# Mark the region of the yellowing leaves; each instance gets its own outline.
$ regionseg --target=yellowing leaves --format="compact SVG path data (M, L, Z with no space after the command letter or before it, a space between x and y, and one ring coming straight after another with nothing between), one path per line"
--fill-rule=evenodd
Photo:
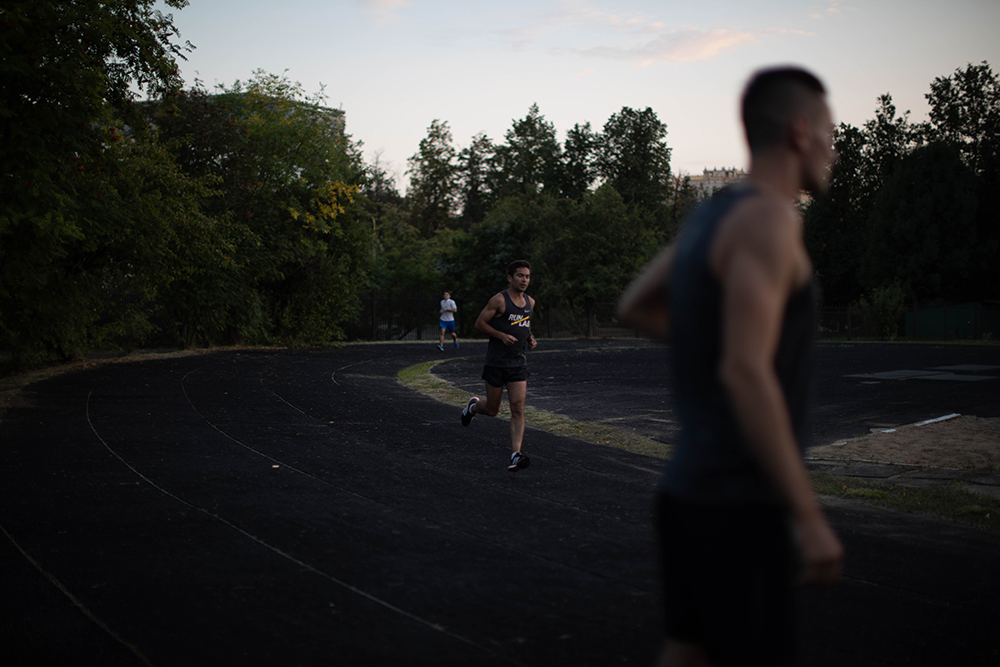
M347 206L353 203L359 191L358 186L346 184L340 181L327 181L314 189L307 205L303 208L297 201L287 208L293 220L302 222L302 227L326 234L330 233L335 227L330 224L347 211Z

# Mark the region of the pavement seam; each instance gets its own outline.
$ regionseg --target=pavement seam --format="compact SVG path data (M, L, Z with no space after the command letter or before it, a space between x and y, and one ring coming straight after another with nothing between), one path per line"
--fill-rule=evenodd
M4 526L0 525L0 530L27 561L73 604L84 616L134 655L144 664L151 667L155 664L148 657L144 655L138 647L127 640L110 627L93 612L57 578L49 572L19 544L15 538L8 532Z

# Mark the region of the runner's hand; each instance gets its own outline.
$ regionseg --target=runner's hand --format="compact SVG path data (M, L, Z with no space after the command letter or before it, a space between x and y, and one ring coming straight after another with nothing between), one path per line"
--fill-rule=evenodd
M535 349L536 346L537 348L537 341L534 337L534 336L529 334L529 336L527 340L528 345L528 349L531 350Z
M839 539L825 518L821 518L798 525L798 534L804 569L800 584L824 589L835 583L842 570L844 555L844 549Z

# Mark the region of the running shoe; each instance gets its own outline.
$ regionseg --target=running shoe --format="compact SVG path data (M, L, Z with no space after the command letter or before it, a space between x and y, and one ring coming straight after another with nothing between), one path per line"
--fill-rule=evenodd
M473 405L479 402L478 397L471 397L467 405L463 410L461 414L461 421L463 426L468 426L472 419L474 414L471 410Z
M438 344L437 347L440 351L444 351L444 347L440 344Z
M526 468L530 465L530 458L520 452L514 452L511 456L510 462L507 467L507 471L516 472L521 469Z
M457 349L459 348L459 344L457 340L454 343L454 348Z

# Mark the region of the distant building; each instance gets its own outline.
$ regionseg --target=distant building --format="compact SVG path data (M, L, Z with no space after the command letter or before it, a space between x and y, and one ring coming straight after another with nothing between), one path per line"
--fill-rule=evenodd
M702 175L696 175L690 176L690 182L691 186L698 190L700 197L705 198L709 197L717 191L727 186L740 181L747 177L745 170L734 168L712 169L704 169Z
M743 170L734 167L719 169L704 169L702 175L689 177L690 184L698 193L699 198L708 198L718 190L743 180L749 175ZM801 192L797 200L805 206L811 202L811 198L807 192ZM676 178L678 188L683 181L683 176Z

